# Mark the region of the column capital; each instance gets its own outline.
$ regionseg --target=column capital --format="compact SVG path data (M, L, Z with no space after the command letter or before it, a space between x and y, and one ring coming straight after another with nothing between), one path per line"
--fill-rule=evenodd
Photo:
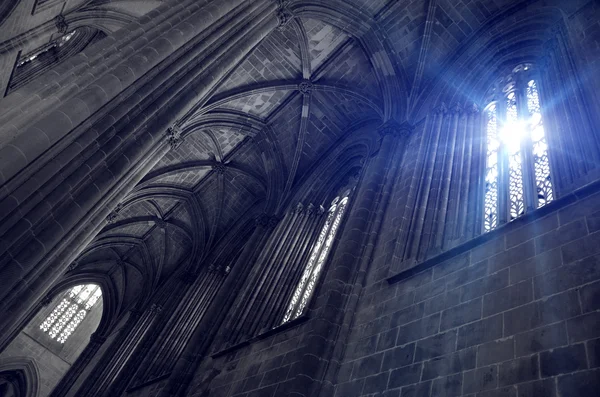
M300 202L299 201L295 207L294 206L293 212L297 214L300 214L304 212L304 205Z
M68 24L65 19L64 15L60 14L54 18L54 20L55 26L60 34L64 34L67 33L68 29Z
M391 135L395 137L403 138L407 137L411 134L414 129L414 126L405 121L401 124L397 123L394 119L387 121L378 128L378 132L382 138L387 135Z
M481 112L481 110L479 106L475 103L471 103L471 104L465 106L465 111L469 114L477 114Z
M443 102L442 101L439 105L433 108L433 113L436 114L444 114L448 113L448 109L446 104Z
M163 309L162 305L154 303L152 304L151 304L148 310L150 314L151 314L155 315L161 313Z
M75 270L77 268L78 264L76 261L73 261L67 268L67 272L71 272Z
M294 18L294 16L287 6L289 2L288 0L276 0L278 7L276 11L276 15L278 20L278 29L282 29L288 24L290 20Z
M276 216L274 216L266 214L262 214L256 218L255 221L256 225L271 229L275 227L278 223L280 219Z
M123 208L123 204L122 203L118 203L113 210L108 214L106 219L108 224L111 224L115 222L118 216L118 215Z
M182 131L180 127L176 122L175 124L167 129L166 137L167 141L171 148L173 150L177 149L181 144L183 142Z

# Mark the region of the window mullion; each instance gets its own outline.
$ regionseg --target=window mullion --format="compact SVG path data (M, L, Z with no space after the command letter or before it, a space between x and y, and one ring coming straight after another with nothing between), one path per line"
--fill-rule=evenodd
M498 164L498 225L502 225L510 221L510 210L509 187L510 180L509 179L508 150L505 143L500 140ZM505 101L502 99L497 101L499 128L501 129L506 127L506 106Z
M517 94L517 105L519 121L524 132L521 142L522 174L523 174L523 191L525 210L526 213L534 210L538 207L535 179L533 153L533 149L528 121L529 117L529 112L527 104L527 98L525 90L525 85L523 80L519 78L518 83Z

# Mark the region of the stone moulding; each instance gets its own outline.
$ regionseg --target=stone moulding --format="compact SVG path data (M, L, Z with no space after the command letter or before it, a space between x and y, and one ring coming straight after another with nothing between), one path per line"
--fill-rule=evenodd
M237 350L249 345L255 342L262 340L274 335L288 330L295 327L299 326L303 324L309 320L308 313L296 318L278 326L274 328L265 331L256 336L226 348L211 355L212 359L220 357Z
M476 237L458 246L417 264L410 268L402 271L387 278L388 284L394 284L417 275L461 254L465 253L497 237L524 226L544 217L594 194L600 192L600 179L580 188L571 193L559 198L552 202L511 222L505 224L491 231Z

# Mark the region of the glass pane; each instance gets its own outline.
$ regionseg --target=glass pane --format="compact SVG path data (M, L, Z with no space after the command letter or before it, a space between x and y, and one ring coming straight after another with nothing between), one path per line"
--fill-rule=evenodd
M344 198L340 203L336 213L335 219L327 237L326 241L315 268L311 275L310 279L299 306L296 310L295 317L301 316L314 290L317 281L328 254L342 219L348 202L348 198Z
M509 176L510 219L514 219L524 213L523 180L522 163L520 148L522 138L524 134L523 124L519 122L517 110L517 101L515 93L510 92L507 97L506 122L504 129L504 141L506 145L508 157Z
M295 308L300 301L304 288L309 279L322 246L326 238L335 214L335 203L329 210L326 221L322 228L318 238L312 250L309 260L290 302L283 319L282 324L292 319L292 316Z
M527 100L530 120L529 122L533 151L534 170L535 174L538 208L553 200L553 191L550 173L550 167L548 155L548 148L542 118L537 86L534 80L528 82L527 91Z
M487 148L486 157L487 159L485 177L485 191L484 214L484 232L493 230L498 225L498 155L500 143L498 137L497 111L495 103L487 110Z
M64 343L85 317L88 311L95 305L102 295L101 289L98 285L92 284L87 285L79 285L74 287L69 290L66 297L60 302L46 319L40 324L40 329L46 332L51 338L55 338L59 343Z

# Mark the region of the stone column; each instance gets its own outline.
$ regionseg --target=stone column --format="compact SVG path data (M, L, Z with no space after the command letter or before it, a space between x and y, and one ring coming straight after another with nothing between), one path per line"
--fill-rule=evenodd
M310 322L314 324L309 335L304 340L305 349L302 360L305 365L294 366L299 370L289 387L289 392L307 396L318 395L323 377L337 342L345 311L353 311L352 307L347 307L349 297L358 274L363 256L370 257L370 245L376 242L368 237L376 238L376 225L380 223L384 215L385 204L389 198L389 194L385 194L386 186L394 181L393 171L401 161L408 136L413 127L406 124L400 125L392 121L383 125L379 130L382 137L380 147L367 164L338 242L332 251L333 257L329 265L324 282L315 292L320 294L313 299ZM314 357L319 357L317 363Z
M246 243L242 252L238 258L230 273L215 297L212 304L193 333L182 354L177 361L167 384L158 396L162 397L184 395L198 367L220 329L226 315L230 310L253 267L256 258L263 249L278 221L277 217L263 215L256 219L256 228Z
M148 14L139 23L149 23L147 38L143 32L146 27L132 26L132 32L122 31L105 42L107 52L115 51L116 64L105 67L99 64L96 76L83 71L82 81L88 81L87 90L68 84L48 98L50 104L42 113L37 106L22 110L26 120L4 125L6 134L15 136L0 151L0 184L0 277L3 281L0 309L8 315L0 335L5 335L18 321L17 317L41 297L74 258L103 226L109 212L160 158L164 145L164 131L187 114L199 100L207 96L221 79L279 23L274 12L276 4L263 0L248 2L241 0L200 1L182 0L176 5L170 4ZM119 49L130 45L136 47L129 57L119 55ZM171 16L170 6L182 10Z
M86 367L89 364L106 340L106 338L95 333L90 336L90 340L88 344L70 368L66 375L60 380L59 384L55 387L50 396L53 397L60 397L65 396Z
M107 390L117 378L129 360L148 332L154 325L158 317L162 310L162 306L156 304L152 304L141 314L136 311L132 312L131 316L128 320L116 339L111 345L109 351L105 353L100 362L86 381L87 387L83 387L77 392L88 397L106 395Z

